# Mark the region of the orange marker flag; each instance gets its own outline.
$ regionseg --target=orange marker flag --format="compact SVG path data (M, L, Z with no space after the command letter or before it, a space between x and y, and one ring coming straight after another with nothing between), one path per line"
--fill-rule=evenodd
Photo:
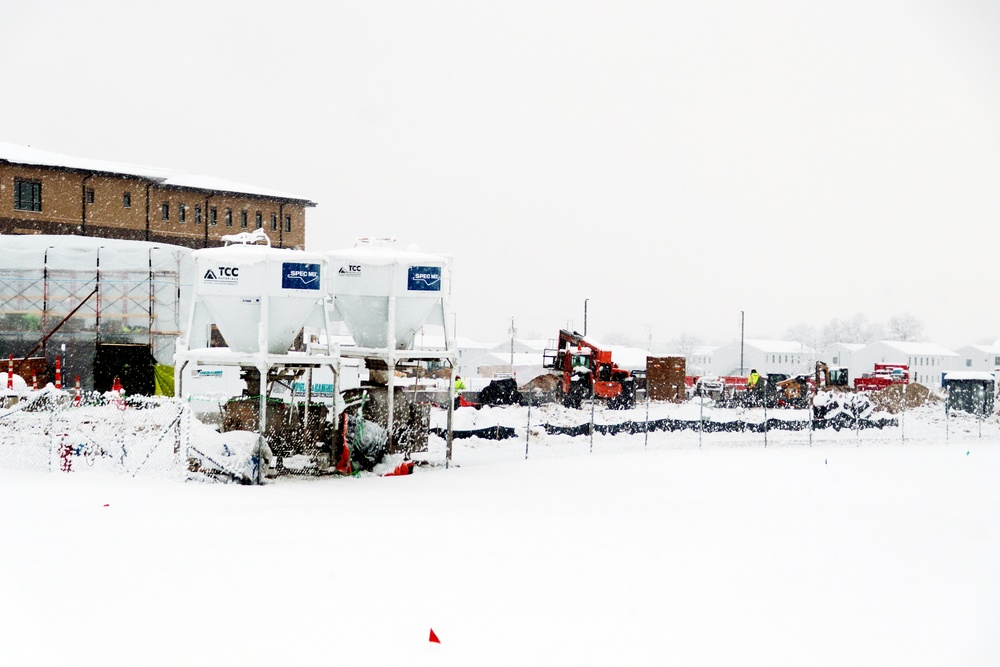
M440 643L439 639L431 627L429 638L429 642L436 643Z

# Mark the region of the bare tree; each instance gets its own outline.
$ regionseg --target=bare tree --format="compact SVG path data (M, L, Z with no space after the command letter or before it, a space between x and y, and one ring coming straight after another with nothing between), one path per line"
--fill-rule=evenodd
M872 343L883 337L883 328L881 324L869 322L866 315L859 313L846 320L835 318L831 320L823 327L820 337L823 346L838 343Z
M683 333L671 341L671 347L673 352L679 352L687 358L691 356L696 349L702 345L702 340L698 335L687 333Z
M889 333L893 340L902 341L914 341L919 339L923 336L924 330L924 324L914 316L908 313L904 313L890 318L888 322L888 327Z
M807 324L799 324L791 326L786 332L785 336L787 340L798 342L809 349L818 350L822 346L823 338L819 330L814 326Z

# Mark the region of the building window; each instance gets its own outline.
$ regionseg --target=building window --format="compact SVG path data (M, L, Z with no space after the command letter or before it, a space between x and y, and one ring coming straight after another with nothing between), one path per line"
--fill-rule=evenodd
M291 216L286 214L285 219L285 232L291 232Z
M195 212L195 219L194 221L196 225L200 225L202 222L202 211L200 206L195 206L194 210Z
M31 181L15 179L14 184L14 208L17 210L40 212L42 210L41 201L41 183L37 181Z
M277 214L273 213L271 215L271 230L273 231L277 231L278 227L277 218Z
M164 221L169 221L169 203L162 203L161 208L161 219Z
M246 210L242 210L240 214L240 226L244 229L248 227L248 215Z
M966 367L971 367L972 365L972 359L966 359Z
M211 206L209 210L209 219L210 225L214 226L217 225L217 210L215 206Z
M232 227L233 225L232 213L232 209L228 208L225 211L225 227Z
M184 223L186 220L186 205L182 203L178 208L178 219L180 223Z
M255 219L256 227L257 229L261 229L263 225L262 220L262 213L258 210L255 215Z
M94 188L86 188L86 204L94 204Z
M996 356L998 357L995 357L994 365L996 366L1000 366L1000 356Z
M123 208L131 208L131 196L130 192L124 192L123 197Z

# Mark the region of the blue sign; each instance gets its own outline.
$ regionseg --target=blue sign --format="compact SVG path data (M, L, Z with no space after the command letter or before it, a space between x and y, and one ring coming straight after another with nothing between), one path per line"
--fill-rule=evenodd
M329 398L333 396L333 391L334 385L331 383L312 383L312 398ZM301 382L293 382L293 393L295 397L306 397L306 392L305 383Z
M410 266L408 270L408 280L407 289L411 291L441 291L441 267Z
M282 289L293 289L320 290L320 264L285 262L282 265Z

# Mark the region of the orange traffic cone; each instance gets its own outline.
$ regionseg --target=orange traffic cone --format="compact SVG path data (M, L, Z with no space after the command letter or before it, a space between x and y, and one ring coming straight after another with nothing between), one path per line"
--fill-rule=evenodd
M32 391L37 391L38 389L37 379L37 375L33 374L32 381Z
M75 375L75 390L74 405L81 405L81 392L80 379L79 375Z
M62 389L62 376L61 363L60 356L57 355L55 361L55 387L58 391Z
M116 392L121 393L123 389L120 380L118 376L116 376L113 382L112 391Z

